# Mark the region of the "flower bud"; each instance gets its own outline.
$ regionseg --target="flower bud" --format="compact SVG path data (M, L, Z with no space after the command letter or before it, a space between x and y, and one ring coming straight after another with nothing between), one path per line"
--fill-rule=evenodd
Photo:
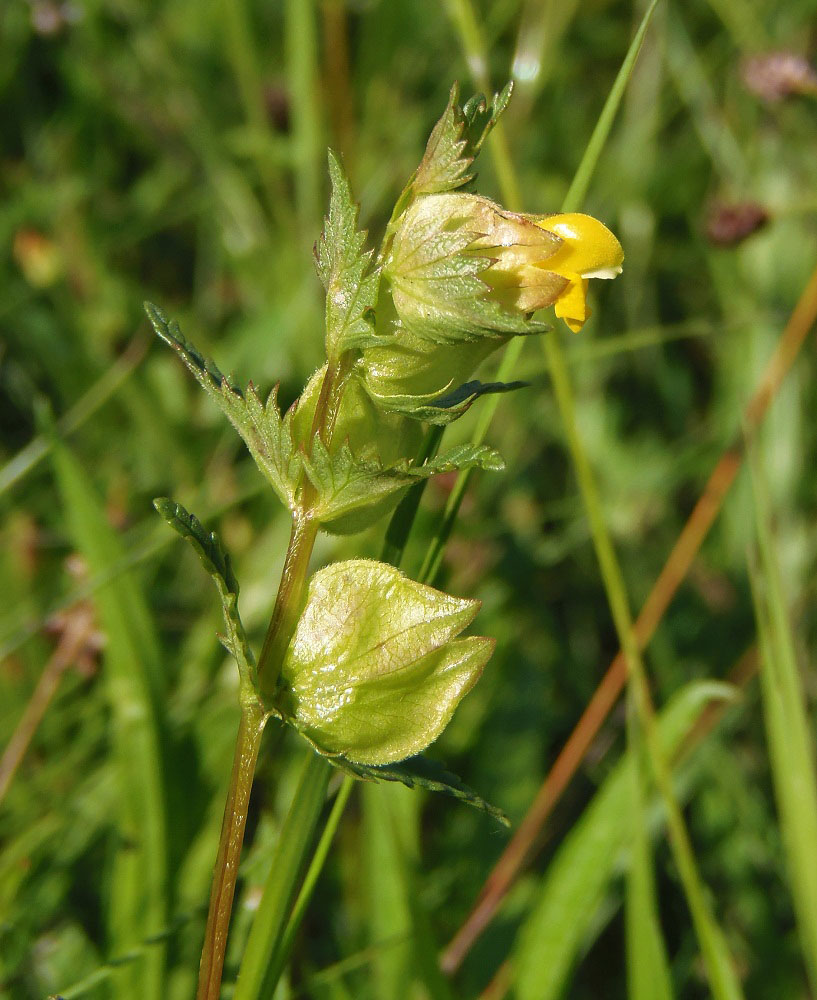
M546 330L532 315L550 304L573 331L579 330L589 315L586 298L589 277L611 278L621 271L623 251L616 237L595 218L576 213L540 217L508 211L484 197L457 192L421 196L408 206L401 219L383 270L384 284L378 311L380 329L388 325L388 309L393 312L391 341L364 351L363 364L367 388L383 407L391 400L415 398L425 405L459 387L491 352L515 335Z

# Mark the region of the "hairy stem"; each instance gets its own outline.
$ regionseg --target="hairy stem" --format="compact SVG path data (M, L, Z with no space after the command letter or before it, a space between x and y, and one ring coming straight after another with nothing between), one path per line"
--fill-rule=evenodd
M290 539L278 592L256 671L258 691L243 692L241 718L215 868L200 968L197 1000L219 1000L226 945L250 796L261 739L268 714L264 706L273 702L285 653L291 639L301 607L308 568L318 529L318 523L308 515L310 485L307 481L302 488L303 507L294 512ZM330 437L342 384L335 366L330 365L325 376L315 414L313 433Z
M220 989L231 913L256 762L267 716L257 701L248 699L243 706L236 744L232 771L211 892L204 944L200 963L199 980L196 1000L218 1000Z
M220 989L228 933L250 796L262 734L268 715L252 691L250 696L243 699L241 720L235 748L233 766L216 861L200 968L197 1000L218 1000ZM317 524L308 518L295 516L281 581L257 670L259 688L267 699L275 690L283 660L300 609L309 561L317 532Z
M297 513L293 518L292 528L280 586L257 668L258 686L266 703L273 699L279 678L285 652L289 644L300 611L310 558L317 534L318 526L316 521Z

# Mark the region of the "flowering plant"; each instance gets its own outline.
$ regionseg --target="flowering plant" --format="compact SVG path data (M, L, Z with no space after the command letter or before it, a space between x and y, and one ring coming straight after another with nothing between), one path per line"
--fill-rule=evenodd
M493 649L493 640L476 636L457 638L476 616L479 602L453 597L409 579L389 563L357 559L331 565L308 578L309 561L318 530L345 534L363 529L393 510L408 490L436 474L471 467L502 469L500 455L486 446L462 446L437 455L438 436L423 425L443 426L459 418L481 395L514 389L519 383L484 383L472 377L483 360L512 337L547 331L538 313L549 305L575 331L586 321L588 279L612 277L621 270L623 252L612 232L588 215L528 215L510 212L470 190L472 163L511 95L509 86L489 103L479 96L460 106L456 85L422 160L398 200L377 256L369 250L340 160L330 153L331 201L324 229L315 249L317 269L326 291L326 364L312 376L299 399L282 414L275 389L264 402L252 385L241 389L193 347L155 305L147 307L153 326L227 415L292 518L292 532L278 595L261 654L256 662L238 612L238 584L220 541L179 505L164 498L155 502L159 512L196 548L219 588L224 609L226 646L236 660L241 678L242 719L201 965L199 999L217 997L250 785L264 725L273 717L296 728L321 757L360 778L418 783L452 794L496 815L502 816L458 780L417 755L439 736L460 701L478 678Z

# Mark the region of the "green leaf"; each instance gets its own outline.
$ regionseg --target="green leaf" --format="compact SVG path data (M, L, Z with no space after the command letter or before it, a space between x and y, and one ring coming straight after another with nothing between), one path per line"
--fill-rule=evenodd
M637 736L628 740L629 753L637 765L630 769L632 787L630 816L631 830L631 858L627 876L625 906L626 945L628 996L629 1000L673 1000L672 980L659 916L651 850L647 804L647 764L642 739ZM635 727L630 723L631 735Z
M757 567L750 564L750 579L760 646L760 675L765 727L786 866L803 957L812 992L817 988L817 868L814 863L814 852L817 841L817 774L812 722L799 664L779 553L782 547L773 533L767 476L759 449L750 446L749 454L759 559Z
M412 466L408 459L389 467L383 467L377 456L369 458L354 455L346 443L331 453L320 439L315 438L310 458L301 456L305 470L317 493L317 498L309 513L328 529L340 533L359 530L386 512L386 501L396 500L395 495L413 484L437 474L473 467L496 471L505 467L497 451L485 446L462 445L419 466Z
M510 827L510 821L501 809L486 801L456 775L445 768L441 763L421 755L417 755L398 763L376 766L353 762L342 756L329 757L330 762L339 768L363 780L378 781L399 782L410 788L418 787L450 796L491 816L506 827Z
M255 686L255 661L238 610L239 586L232 569L231 560L215 532L207 532L198 519L180 504L167 498L157 498L153 502L156 509L172 528L191 544L214 581L221 599L225 625L225 635L220 637L223 644L236 661L242 682Z
M277 404L277 385L263 404L251 383L244 392L222 374L214 362L206 358L182 336L177 322L168 319L159 307L145 302L145 310L157 335L175 351L199 383L222 410L244 440L260 471L264 474L283 503L293 512L296 508L296 492L301 470L299 453L293 442L291 427L292 408L282 417Z
M377 299L380 277L379 271L371 268L372 252L364 250L367 232L357 230L358 208L353 201L349 184L338 158L329 151L329 167L332 189L329 211L322 233L314 249L317 269L326 290L326 345L328 359L334 360L347 350L354 348L360 349L380 342L374 327L374 309Z
M429 394L429 396L415 396L408 394L380 395L375 386L368 387L371 396L387 411L439 426L445 426L462 416L478 398L484 395L491 395L508 392L527 387L529 383L520 381L484 383L478 380L469 380L455 389L439 394Z
M418 988L418 942L414 939L410 898L407 885L412 875L412 862L418 847L420 797L403 788L383 787L367 782L360 791L359 798L361 816L359 869L365 898L367 938L372 950L368 995L396 1000L410 1000L426 993ZM391 948L379 948L379 942L391 939L396 943Z
M493 650L493 641L482 637L454 638L473 621L480 602L456 598L410 580L392 566L369 560L353 560L332 565L317 572L310 581L306 603L285 657L282 672L283 690L277 702L282 714L324 754L341 755L356 763L380 765L404 759L422 750L440 735L461 699L475 683Z
M166 683L153 622L136 573L117 574L95 592L94 601L102 630L107 638L101 679L105 686L110 714L110 735L115 768L117 806L110 820L112 837L110 870L105 881L109 894L106 903L109 948L113 954L126 954L166 927L168 916L168 826L165 776L172 773L175 762L164 754L164 690ZM90 483L88 472L64 444L54 440L53 458L58 491L71 539L95 577L107 576L126 556L119 539L108 522L102 505ZM158 944L147 951L141 962L116 970L113 994L126 1000L160 1000L167 995L164 945Z
M459 107L459 87L456 83L452 86L447 107L431 133L423 159L408 187L413 197L423 194L451 191L466 185L474 176L470 171L473 161L500 115L505 111L514 86L510 82L488 103L482 94L473 96L463 107Z
M555 854L542 880L533 909L520 931L516 945L514 995L520 1000L556 1000L564 995L571 970L594 930L598 930L597 917L617 868L625 860L632 823L632 756L627 752L607 778ZM734 697L734 689L714 682L695 682L682 689L662 712L659 721L661 744L668 757L675 756L710 700ZM664 820L660 810L651 810L653 816Z
M439 966L438 944L430 922L431 907L421 891L419 872L421 829L420 821L421 801L407 789L366 783L360 797L362 812L362 871L367 889L367 917L370 941L376 952L371 971L371 995L396 1000L413 1000L420 996L428 1000L453 1000L452 988ZM401 943L386 949L378 948L378 943L390 937Z

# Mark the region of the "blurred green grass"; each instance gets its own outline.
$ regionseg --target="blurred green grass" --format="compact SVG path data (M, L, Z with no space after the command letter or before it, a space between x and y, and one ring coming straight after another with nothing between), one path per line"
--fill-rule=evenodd
M141 301L159 301L222 368L293 399L322 355L321 295L310 257L326 198L325 147L340 148L371 230L382 227L455 78L469 91L469 71L443 7L428 0L227 3L11 0L0 12L0 474L38 434L47 449L48 409L59 419L103 379L135 338L146 354L66 439L89 492L103 508L160 639L163 809L168 818L165 996L190 997L237 715L233 672L214 639L219 613L205 574L154 517L151 497L172 494L216 526L236 560L246 624L260 639L284 555L287 524L231 432L166 350L148 341ZM745 58L775 48L808 53L815 27L812 3L696 2L659 9L585 206L619 233L627 254L624 276L599 291L592 323L566 345L583 433L634 606L644 599L718 454L739 432L743 406L817 258L815 100L803 95L767 104L745 86ZM445 588L484 600L479 629L498 638L497 654L435 751L518 823L617 646L541 352L528 346L521 365L533 386L502 402L490 435L509 471L474 480L444 565ZM128 947L108 932L121 830L117 732L105 687L124 636L112 635L93 677L69 670L0 809L0 997L34 1000L92 975ZM693 758L694 790L685 809L696 853L751 998L807 996L759 696L753 688ZM548 212L560 204L631 37L641 4L495 1L477 4L495 86L518 75L506 130L526 210ZM125 565L113 560L113 584L90 559L84 581L68 573L65 561L82 545L49 461L39 460L0 492L0 747L10 736L57 641L47 626L54 610L90 593L101 617ZM292 986L316 997L414 995L399 906L388 905L398 868L380 888L376 877L389 815L411 810L396 797L390 807L352 800L295 955ZM649 650L653 687L660 704L694 678L724 678L755 635L745 550L757 531L750 491L742 479ZM813 696L815 513L814 351L812 339L767 418L766 484L806 694ZM439 947L458 929L505 839L485 819L445 800L424 803L411 879ZM613 766L623 743L621 716L610 721L548 828L546 848L452 984L457 996L476 996L510 952L551 857ZM290 740L269 734L254 799L232 971L293 790L301 757ZM569 996L627 995L621 881L614 877L584 937ZM656 846L660 911L677 995L704 996L696 949L676 875L660 839ZM770 214L768 225L735 247L713 247L706 230L716 205L756 201ZM430 487L406 565L416 570L447 496ZM321 559L378 553L379 534L360 540L322 540ZM358 967L333 978L315 974L372 945ZM115 997L118 979L102 979L77 996ZM480 169L480 191L499 194L489 157ZM474 425L470 415L452 430L465 439ZM137 941L138 962L159 946Z

